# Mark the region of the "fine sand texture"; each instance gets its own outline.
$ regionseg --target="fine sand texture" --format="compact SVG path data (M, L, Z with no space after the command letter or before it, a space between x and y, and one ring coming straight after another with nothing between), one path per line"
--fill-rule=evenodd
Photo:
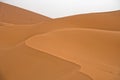
M116 80L120 75L120 62L119 64L120 56L120 32L112 31L98 30L92 29L88 29L71 28L67 29L58 30L41 35L37 35L27 40L26 43L29 46L35 49L42 51L47 52L55 56L59 56L59 57L70 61L78 64L82 66L82 71L86 73L87 74L91 75L92 78L96 80Z

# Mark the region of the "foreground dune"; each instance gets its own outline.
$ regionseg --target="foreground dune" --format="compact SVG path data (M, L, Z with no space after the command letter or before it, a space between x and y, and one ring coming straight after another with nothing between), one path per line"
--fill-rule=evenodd
M2 25L0 30L1 34L1 39L0 44L1 42L0 53L0 59L1 63L0 66L1 76L4 78L1 80L34 80L35 78L45 80L50 80L48 79L55 80L57 79L62 80L70 80L74 79L78 80L80 79L87 80L91 80L91 78L85 74L78 72L80 66L73 64L65 60L57 58L56 57L40 51L38 51L27 46L23 44L25 39L26 39L31 35L35 34L37 32L32 32L32 27L16 27L14 28L10 26L14 24L2 23L0 24ZM52 68L49 61L55 65ZM38 57L38 61L36 61L37 56L39 56L40 54L40 57ZM26 55L27 52L27 56L25 57L21 57L25 55ZM33 55L35 54L37 54L35 58ZM57 60L61 60L60 63ZM54 59L56 59L56 61L55 63ZM62 66L62 69L64 70L61 70L61 66ZM48 56L43 56L43 55L47 55ZM30 60L28 60L29 58L30 55ZM22 64L17 64L17 63L21 63ZM66 63L62 63L62 61L64 62ZM44 76L48 75L47 76L47 77ZM47 57L49 56L50 58ZM28 63L30 64L25 64ZM10 68L8 67L11 66ZM33 66L32 68L30 67ZM73 73L74 70L74 75ZM30 73L33 72L35 73ZM58 65L59 63L60 65ZM44 58L46 59L43 59ZM6 61L7 60L9 61ZM49 62L46 62L47 61ZM10 66L7 66L8 65ZM31 68L28 68L29 67ZM24 76L25 75L27 76ZM29 77L30 76L32 77Z
M46 53L33 49L27 46L24 43L19 46L15 48L9 50L3 51L5 50L0 51L0 72L2 76L3 79L1 80L64 80L64 77L67 80L67 78L72 77L74 78L70 80L73 80L75 78L77 80L81 80L79 79L86 80L91 80L91 78L86 75L85 75L82 73L78 73L77 69L78 70L80 66L77 65L72 63L56 57Z
M119 60L120 54L120 32L110 31L99 30L91 29L87 29L71 28L73 29L68 29L58 30L41 35L38 35L31 38L26 41L26 44L31 47L38 50L42 51L47 52L55 56L57 56L78 64L82 66L83 68L83 72L85 72L95 79L96 80L118 80L115 78L120 78L117 76L120 76L120 65Z

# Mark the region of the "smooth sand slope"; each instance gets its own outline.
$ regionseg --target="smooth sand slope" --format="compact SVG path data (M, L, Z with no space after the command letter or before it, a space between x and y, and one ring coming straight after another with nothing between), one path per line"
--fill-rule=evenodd
M94 80L92 78L85 74L79 71L75 71L77 72L70 73L69 75L64 75L66 76L59 78L61 79L56 79L59 80Z
M95 14L91 14L79 15L77 18L77 16L62 18L64 19L59 19L47 21L45 21L42 23L33 24L29 25L19 25L11 24L3 22L0 23L1 27L0 25L0 33L2 34L0 34L2 41L1 39L0 45L1 43L0 47L2 48L5 48L6 46L6 48L12 45L13 46L14 44L14 46L19 43L34 35L39 34L41 34L51 31L58 29L69 28L82 28L97 29L106 30L115 31L119 31L120 29L120 22L119 24L120 19L118 15L120 14L118 14L120 11L115 11L117 12L100 13ZM96 18L95 20L92 18ZM86 25L85 23L86 20ZM9 38L9 42L8 40ZM82 17L79 17L80 16Z
M60 57L78 64L82 66L83 72L85 72L93 77L93 79L98 80L117 80L118 76L120 76L120 62L119 64L120 56L120 32L111 31L99 30L91 29L87 29L71 28L73 29L68 28L70 29L66 29L50 32L42 35L38 35L31 38L26 41L26 44L31 47L38 50L42 51L47 52L53 55L58 56Z
M10 5L9 5L5 3L0 2L0 21L7 23L14 24L20 24L18 25L25 24L32 24L39 23L45 21L51 20L51 19L42 15L31 12L17 7Z
M82 80L82 78L86 78L83 80L91 80L87 75L83 75L81 72L82 75L78 74L77 70L80 69L80 66L77 65L62 59L56 57L40 51L34 49L27 46L24 43L19 46L15 48L10 50L0 51L0 72L1 74L3 79L1 80L60 80L64 80L59 78L63 78L67 76L69 77L68 75L77 74L78 78L79 78L80 75ZM75 77L73 76L75 75L71 76L71 77ZM76 78L76 80L80 80L78 79Z
M12 44L19 43L19 41L26 40L23 38L25 38L24 36L28 37L28 36L32 34L28 33L30 31L28 30L32 28L35 27L30 24L42 23L46 21L48 21L53 20L49 18L42 15L31 12L17 7L3 3L1 1L0 6L0 38L1 36L0 42L0 46L1 46L0 48L10 47L11 45ZM31 32L33 33L35 32L32 32L32 29ZM23 26L20 26L21 25ZM28 26L25 26L26 25ZM9 30L10 29L12 30ZM18 30L19 29L21 30Z
M0 33L1 39L0 44L0 48L9 48L10 46L14 46L19 43L34 35L39 33L40 34L44 33L58 29L69 28L84 28L97 29L108 30L115 31L119 31L120 29L120 19L119 15L120 11L108 12L104 13L88 14L79 15L67 17L58 19L52 20L51 19L44 16L40 15L24 10L7 4L1 3L2 7L1 8L2 10L0 16L1 14L1 18L2 22L0 22ZM9 14L5 13L8 12L9 12ZM17 12L17 13L15 12L16 10ZM20 25L15 25L18 24ZM9 23L8 21L9 19ZM23 15L20 15L21 14ZM37 20L39 21L36 21ZM26 24L28 25L25 25Z
M115 30L120 31L120 11L114 11L112 12L98 13L85 14L72 16L68 17L67 17L56 19L64 23L67 23L78 26L85 28L91 28L102 29L111 30ZM85 26L82 26L83 25Z
M49 74L49 75L51 76L51 75L57 75L54 73L54 68L56 67L54 66L54 68L51 68L51 67L49 68L48 66L50 66L52 64L44 63L45 65L43 65L43 62L40 62L45 60L41 60L41 58L48 58L48 59L46 59L46 61L50 61L54 63L54 65L58 65L58 62L55 62L52 60L52 58L54 59L55 57L52 57L52 55L48 55L51 56L52 58L49 59L47 56L43 56L41 54L47 54L43 52L37 51L38 50L33 49L26 46L26 45L22 45L24 43L24 40L25 40L30 37L29 36L34 34L34 32L32 32L32 29L28 30L27 29L21 29L21 28L17 29L17 26L16 29L15 28L9 28L7 29L7 28L4 28L4 26L2 26L2 28L0 29L1 31L0 32L1 32L1 36L2 37L0 42L1 42L1 48L0 49L1 56L2 57L0 61L3 61L1 62L2 67L1 70L3 73L1 73L3 75L3 77L7 78L7 80L16 80L16 79L18 80L17 78L21 77L22 78L22 80L30 80L30 79L33 80L36 77L35 75L38 73L38 74L41 74L46 72L47 74L46 67L44 68L42 66L44 66L47 65L48 69L50 69L51 71L49 71L50 72L50 74L49 73L47 75ZM70 69L70 71L68 71L68 74L66 73L67 72L66 69L65 70L61 70L61 72L60 73L62 72L67 74L62 75L60 74L61 77L60 77L60 80L66 79L69 78L69 76L68 77L66 76L64 76L69 74L72 77L71 79L73 78L73 79L76 78L76 80L79 80L79 79L90 80L92 79L87 76L87 75L83 75L83 73L78 73L79 72L75 73L73 76L71 75L71 72L70 72L72 69ZM33 65L33 63L36 63L36 61L34 60L34 56L33 55L35 54L38 54L41 55L41 57L40 56L38 62L36 65L39 65L39 68L36 68L36 70L35 70L36 72L35 72L36 74L34 75L33 74L27 74L31 72L31 68L30 69L28 69L28 73L26 73L26 74L29 75L25 77L23 75L25 75L25 74L23 74L23 73L27 72L25 69L26 69L26 67L25 68L21 66L26 66L29 67ZM31 61L28 61L30 64L27 65L25 65L27 62L23 63L23 59L24 61L29 58L29 56L26 56L26 58L21 58L20 59L18 58L19 61L21 62L18 62L18 63L21 63L21 65L16 64L17 62L14 62L14 61L17 61L15 60L16 59L16 56L21 57L21 56L24 56L24 54L26 54L27 53L29 55L29 54L33 54L33 55L31 55L31 59L30 59ZM75 66L73 67L73 70L74 70L74 68L78 67L78 65L75 65L75 64L71 64L67 61L66 60L62 60L69 64L69 65L66 65L66 64L64 65L64 64L60 64L61 66L66 67L69 69L69 67ZM55 76L55 78L52 77L50 78L49 76L48 78L44 78L45 74L42 75L43 77L40 76L39 77L37 77L38 79L43 79L43 80L52 79L52 80L56 80L55 78L57 77ZM9 68L9 66L7 66L2 63L4 63L9 65L8 63L10 63L11 64L10 66L12 67L14 67L14 65L16 65L15 67L16 67L17 69L13 69L11 70L11 68ZM9 60L9 62L6 62L5 60L8 60L8 59L14 59L13 61ZM15 73L14 71L16 71L16 72L18 75L15 75L19 77L14 77ZM8 69L9 73L6 72L6 71L4 71L4 69ZM59 66L56 66L57 69L59 70ZM19 69L22 70L22 72L19 72ZM12 78L10 77L11 75L10 74L12 74L13 77ZM41 69L44 70L44 71L40 72ZM32 76L29 79L28 76ZM23 75L19 76L20 74L23 74ZM33 63L30 63L33 60ZM6 54L4 56L1 55ZM58 73L60 72L57 72L57 74L59 75ZM52 73L52 70L53 70L53 73ZM4 36L2 36L3 34ZM13 64L11 64L12 62ZM9 76L7 76L8 74ZM81 77L83 75L83 77ZM40 70L39 70L40 67ZM75 71L76 71L76 68ZM8 55L8 54L10 54ZM38 63L40 63L38 64ZM35 68L35 66L34 67ZM33 70L34 71L34 69ZM4 74L4 73L6 73ZM9 73L11 73L9 74ZM50 75L50 74L52 74ZM74 76L76 76L74 77ZM59 78L57 80L59 79ZM22 46L21 45L22 45ZM25 47L24 46L25 46ZM8 56L8 57L7 56ZM32 56L33 56L33 57ZM36 58L36 57L35 57ZM15 58L15 59L14 59ZM51 61L52 60L52 61ZM17 65L18 65L18 66ZM41 65L42 65L42 66ZM21 67L22 67L22 68ZM78 70L78 69L77 70ZM10 70L10 71L9 70ZM24 71L23 71L24 70ZM38 71L37 71L38 70ZM44 71L45 71L45 72ZM76 75L75 75L76 74ZM23 77L22 76L23 76ZM32 78L31 78L32 77ZM66 78L67 77L67 78ZM62 78L62 79L61 78ZM85 78L85 79L84 79ZM4 80L4 79L3 80Z

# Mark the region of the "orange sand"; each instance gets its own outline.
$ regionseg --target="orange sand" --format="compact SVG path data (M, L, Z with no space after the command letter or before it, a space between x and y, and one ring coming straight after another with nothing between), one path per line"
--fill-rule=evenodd
M41 20L43 24L45 20L46 21L48 21L52 20L48 18L40 15L23 10L19 8L13 7L13 6L2 3L1 2L2 8L2 9L5 8L2 12L3 13L10 10L11 14L4 16L6 13L3 15L4 14L0 14L2 22L1 20L0 25L0 38L1 36L0 45L0 79L3 80L43 80L60 80L67 79L71 77L71 79L74 78L72 79L76 78L76 80L79 80L79 78L87 80L91 80L92 79L88 76L78 72L78 69L80 69L80 66L66 60L58 58L47 53L41 52L37 50L31 48L24 44L24 39L25 41L28 37L37 33L36 31L40 32L38 31L41 29L33 31L31 30L37 27L34 27L34 24L40 22L39 24L41 24ZM19 14L25 14L27 15L21 15L24 17L20 18L19 19ZM20 13L18 14L16 13L15 12L15 11L19 12ZM10 18L13 17L15 18L15 20ZM37 15L37 17L34 16ZM31 20L28 19L32 18L31 19ZM38 21L37 19L38 17Z
M46 21L50 20L51 20L51 19L42 15L41 15L28 11L25 10L14 6L9 5L4 3L0 3L0 19L1 17L0 21L3 22L13 24L20 24L18 25L25 24L33 24L42 22L48 20Z
M0 70L2 75L4 79L2 80L56 80L62 77L63 76L64 76L73 72L74 72L79 69L80 66L77 65L72 63L56 57L46 53L33 49L27 46L24 43L19 46L15 48L8 50L4 50L0 51L1 55L0 53ZM85 79L88 80L90 79Z
M26 44L31 47L38 50L49 53L55 56L59 56L59 57L70 61L78 64L82 66L82 71L87 74L91 75L92 78L96 80L114 80L120 76L120 63L117 61L119 61L120 53L120 32L109 31L90 29L85 28L87 29L71 28L73 29L68 28L70 29L65 29L51 32L46 34L40 35L35 36L31 38L26 41Z
M108 12L104 13L88 14L78 15L67 17L56 19L51 19L42 15L36 14L32 12L24 10L20 8L6 4L2 3L0 3L1 8L0 19L1 17L0 28L0 79L3 80L119 80L120 78L120 65L119 61L120 53L120 11Z

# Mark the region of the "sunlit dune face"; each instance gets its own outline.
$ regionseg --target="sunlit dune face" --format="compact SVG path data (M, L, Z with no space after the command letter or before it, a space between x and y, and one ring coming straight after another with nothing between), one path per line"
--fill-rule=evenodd
M71 29L67 29L59 30L47 33L43 35L38 35L31 38L26 41L26 44L31 47L38 50L47 52L51 54L65 59L76 63L81 65L83 69L83 72L87 72L93 77L98 80L103 79L109 80L115 79L114 77L119 75L120 71L120 65L119 60L120 54L120 32L113 31L109 31L92 29L83 29L73 28ZM108 77L104 77L106 76L101 74L105 73ZM105 71L103 70L110 72L110 73L103 72ZM110 74L113 73L113 74L111 77ZM94 69L91 68L95 67L94 68ZM96 72L96 77L95 75ZM89 71L86 71L87 70Z
M106 59L108 55L109 55L108 59L109 58L111 54L111 59L114 58L112 61L116 61L116 62L113 63L116 63L119 57L120 55L119 56L120 39L120 34L119 32L99 30L90 29L92 30L86 29L88 30L84 29L79 29L78 27L78 30L73 29L73 30L71 29L58 31L49 33L44 35L44 33L41 37L41 35L38 35L27 40L28 45L30 45L37 48L37 47L40 48L38 47L45 49L43 48L54 50L59 50L58 52L64 53L69 52L68 54L75 52L74 53L76 52L76 54L80 54L84 53L84 55L88 56L92 56L97 57L97 58L101 56L101 60L105 58ZM113 55L114 52L114 57ZM108 61L109 63L109 60Z
M78 26L84 28L100 29L107 30L111 30L120 31L120 11L115 11L113 12L99 13L94 14L94 13L89 14L85 14L72 16L67 17L63 18L56 19L58 20L56 21L61 21L63 23L68 23L69 24Z

